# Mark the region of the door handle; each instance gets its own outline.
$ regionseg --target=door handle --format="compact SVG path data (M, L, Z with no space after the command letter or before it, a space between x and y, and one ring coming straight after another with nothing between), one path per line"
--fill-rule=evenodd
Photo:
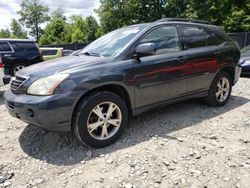
M221 54L220 50L216 50L214 53L214 55L220 55Z
M185 59L185 57L183 56L179 56L177 59L178 62L183 63L184 63Z

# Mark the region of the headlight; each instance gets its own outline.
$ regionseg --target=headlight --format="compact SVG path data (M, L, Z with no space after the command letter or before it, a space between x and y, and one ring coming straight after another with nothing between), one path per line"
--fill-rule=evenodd
M45 96L48 95L52 95L57 86L65 79L70 75L67 74L56 74L54 75L42 78L37 80L31 84L27 91L28 94L35 95L41 95Z

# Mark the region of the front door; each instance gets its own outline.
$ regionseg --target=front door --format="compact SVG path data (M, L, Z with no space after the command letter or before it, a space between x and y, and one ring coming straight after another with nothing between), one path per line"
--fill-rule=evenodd
M168 25L170 26L162 26L154 29L149 32L142 38L138 44L147 43L154 43L156 52L154 55L142 57L134 64L134 76L133 80L135 85L135 95L136 107L138 108L143 106L162 102L170 99L177 98L185 94L186 90L187 83L185 79L185 73L186 69L185 60L186 56L184 51L181 50L181 45L178 33L176 26Z

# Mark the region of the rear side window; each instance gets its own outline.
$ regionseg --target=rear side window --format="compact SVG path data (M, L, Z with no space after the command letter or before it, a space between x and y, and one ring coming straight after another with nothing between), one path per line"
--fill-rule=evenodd
M0 40L0 52L11 52L12 50L9 44L8 43L8 42L1 41L3 42L1 42Z
M56 55L57 54L57 50L41 50L42 54L42 55L46 56L51 55Z
M182 26L183 30L184 38L185 38L186 46L188 49L193 48L206 47L208 42L209 34L202 28L191 26Z
M209 46L218 45L222 43L223 42L215 33L211 32L209 32L202 27L190 26L182 26L182 28L185 40L186 46L186 48L190 49L193 48L197 48Z
M14 41L16 42L10 42L12 47L13 47L14 51L19 52L35 51L38 51L38 49L35 43L33 42L20 42Z

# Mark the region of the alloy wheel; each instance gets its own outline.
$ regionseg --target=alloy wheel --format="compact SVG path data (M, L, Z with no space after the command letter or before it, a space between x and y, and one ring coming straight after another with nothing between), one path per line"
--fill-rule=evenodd
M26 67L22 65L20 65L14 68L14 74L19 71L23 69L24 68Z
M229 94L230 90L230 85L229 81L226 77L222 77L217 84L216 97L216 99L220 102L224 102L227 98Z
M90 113L88 117L87 124L87 128L90 135L94 138L98 140L106 140L112 137L119 130L122 120L122 114L120 109L115 103L109 102L103 102L103 103L96 105Z

